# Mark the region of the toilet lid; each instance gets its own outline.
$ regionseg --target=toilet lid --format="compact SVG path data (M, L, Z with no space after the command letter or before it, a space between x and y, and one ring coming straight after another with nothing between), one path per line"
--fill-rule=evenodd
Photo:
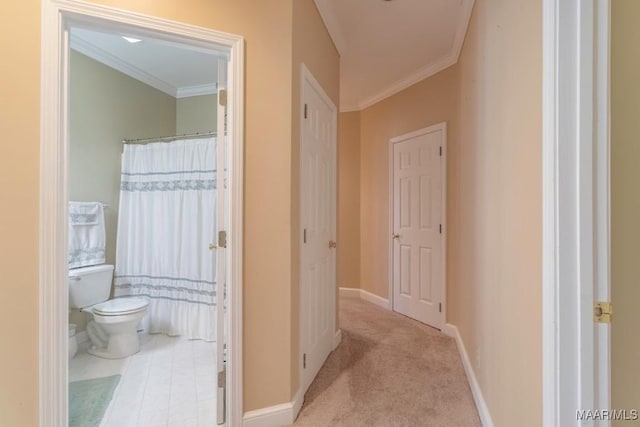
M144 309L148 306L148 300L141 298L119 298L111 300L98 304L92 308L94 312L101 315L119 315L128 314L140 311Z

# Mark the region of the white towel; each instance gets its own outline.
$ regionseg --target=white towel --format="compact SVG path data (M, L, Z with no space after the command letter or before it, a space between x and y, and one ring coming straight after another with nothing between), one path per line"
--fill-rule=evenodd
M105 251L106 237L103 204L100 202L69 202L69 231L68 258L69 268L75 268L101 264L105 264Z

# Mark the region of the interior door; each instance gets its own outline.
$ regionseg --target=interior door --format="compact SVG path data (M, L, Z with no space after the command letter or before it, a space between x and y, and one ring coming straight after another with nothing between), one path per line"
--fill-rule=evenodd
M301 229L301 305L300 309L301 329L302 384L305 391L311 383L332 349L335 323L336 256L335 249L336 209L336 109L309 72L303 69L303 83L302 87L303 109L301 120Z
M392 184L393 219L392 247L393 310L439 329L443 326L442 304L444 295L443 230L443 159L446 128L442 125L438 125L403 137L392 140L393 153Z
M227 150L226 119L226 80L228 63L226 59L218 59L218 96L217 121L217 170L216 175L217 179L216 206L218 237L216 256L216 309L216 359L218 376L217 387L217 421L219 425L225 423L226 415L226 345L227 337L225 324L226 314L227 257L226 242L227 238L226 233L228 221L226 208L228 200L226 156Z

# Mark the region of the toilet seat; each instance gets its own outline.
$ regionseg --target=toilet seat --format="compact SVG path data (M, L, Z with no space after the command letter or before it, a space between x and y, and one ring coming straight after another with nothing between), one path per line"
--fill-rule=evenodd
M146 310L149 303L147 299L134 297L132 298L119 298L106 301L107 302L100 303L92 307L93 313L102 316L120 316L137 313Z

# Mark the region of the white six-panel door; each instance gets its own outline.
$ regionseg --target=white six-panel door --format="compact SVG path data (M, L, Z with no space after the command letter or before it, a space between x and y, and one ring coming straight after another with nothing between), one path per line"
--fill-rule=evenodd
M440 329L443 325L444 277L443 201L444 190L443 165L446 130L445 124L440 124L392 140L391 200L392 204L392 266L393 310Z
M336 237L336 131L337 112L335 107L308 70L303 65L302 80L301 155L300 171L301 187L301 281L300 285L301 301L300 311L301 327L301 352L302 364L301 385L304 391L308 388L332 349L335 325L336 253L334 242Z

